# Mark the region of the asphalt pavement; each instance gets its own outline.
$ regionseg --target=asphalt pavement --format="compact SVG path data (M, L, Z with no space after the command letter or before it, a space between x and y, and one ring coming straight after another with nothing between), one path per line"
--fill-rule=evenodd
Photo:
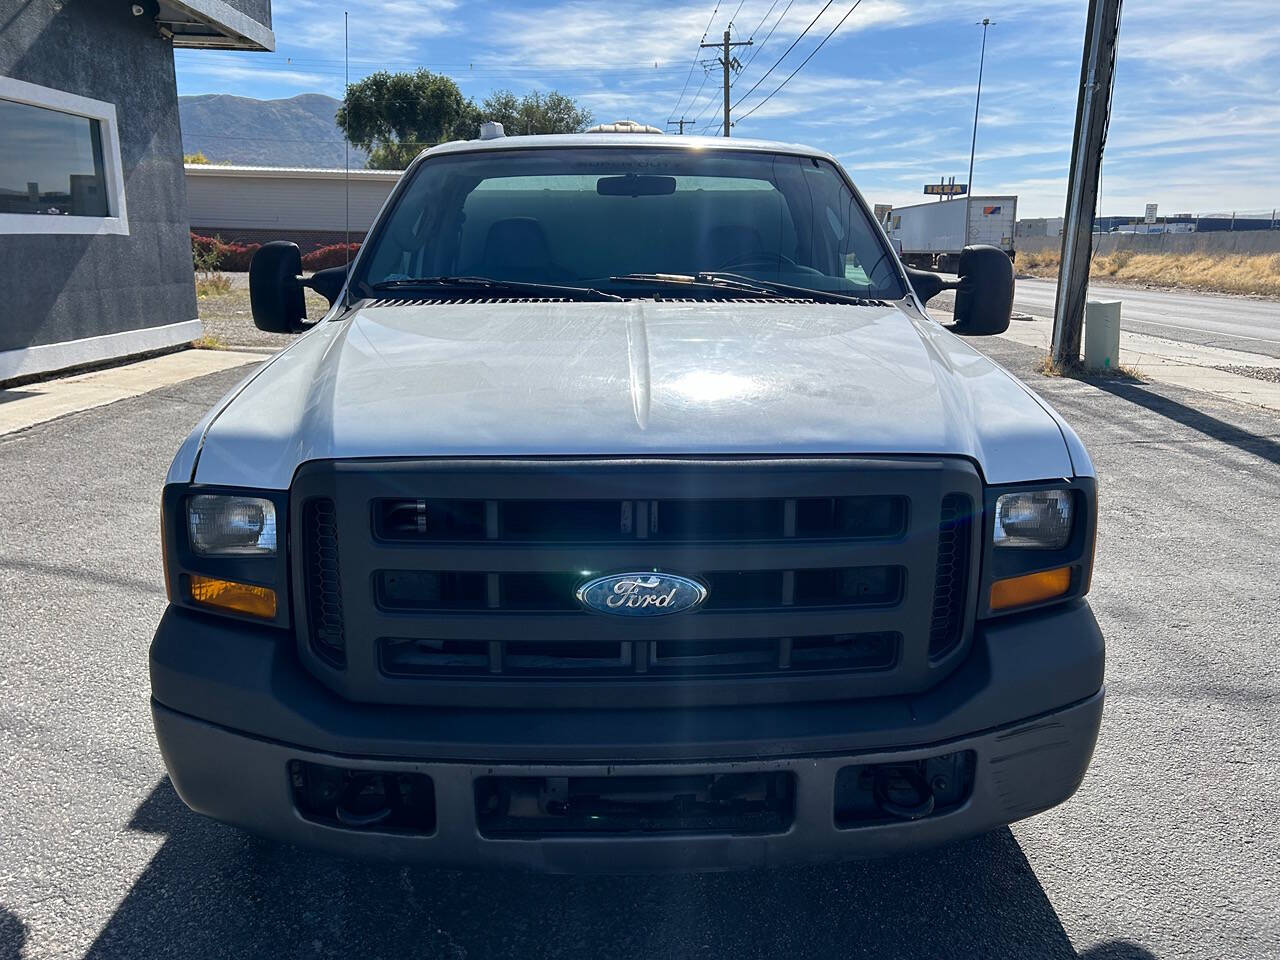
M1079 430L1099 468L1102 517L1092 601L1109 643L1108 702L1095 764L1076 797L1060 808L979 839L902 858L822 867L692 876L567 878L434 870L342 861L261 841L187 812L164 776L148 713L147 644L164 605L157 527L160 487L170 456L192 424L240 375L230 370L31 427L0 441L0 852L0 960L66 957L656 958L676 957L1077 958L1111 960L1280 957L1280 759L1280 670L1277 665L1280 421L1271 413L1173 387L1112 381L1095 384L1032 375L1041 352L1000 338L977 343L1035 385Z
M1123 301L1121 329L1179 341L1280 357L1280 300L1112 285L1095 281L1090 284L1090 299ZM1057 284L1055 280L1020 278L1016 281L1015 309L1036 317L1053 318Z

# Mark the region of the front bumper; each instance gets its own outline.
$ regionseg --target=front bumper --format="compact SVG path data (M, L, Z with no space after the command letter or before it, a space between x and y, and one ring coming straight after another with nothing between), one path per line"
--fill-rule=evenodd
M463 866L508 865L557 872L618 872L729 868L885 855L979 834L1067 800L1084 777L1096 741L1103 704L1103 641L1096 622L1084 601L1056 609L982 624L967 662L930 691L912 696L841 702L675 710L555 711L438 710L352 703L335 696L297 665L291 636L171 608L158 629L151 653L153 715L160 747L175 788L191 809L261 834L335 853ZM483 836L477 826L474 783L478 777L656 776L788 771L796 783L794 819L786 831L769 835L625 834L508 839ZM287 767L292 759L373 771L427 774L435 787L436 825L430 835L404 835L332 826L304 819L295 806ZM977 757L972 792L955 810L919 820L839 828L833 811L837 771L852 764L899 763L971 749Z

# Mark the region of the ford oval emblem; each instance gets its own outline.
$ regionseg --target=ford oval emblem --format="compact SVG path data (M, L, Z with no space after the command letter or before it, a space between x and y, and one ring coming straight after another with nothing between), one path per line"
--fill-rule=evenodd
M707 589L701 582L681 576L658 572L630 572L599 577L582 584L577 591L577 598L584 606L597 612L630 617L651 617L689 611L700 605L707 597Z

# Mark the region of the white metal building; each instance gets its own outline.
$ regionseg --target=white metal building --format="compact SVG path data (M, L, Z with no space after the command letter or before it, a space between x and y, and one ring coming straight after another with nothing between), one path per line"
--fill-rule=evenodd
M279 238L297 241L304 251L328 244L341 242L348 228L348 198L349 194L349 228L353 242L361 240L401 175L400 171L353 169L348 175L341 169L291 168L186 164L185 169L190 222L193 232L202 235L217 235L227 242L262 242Z

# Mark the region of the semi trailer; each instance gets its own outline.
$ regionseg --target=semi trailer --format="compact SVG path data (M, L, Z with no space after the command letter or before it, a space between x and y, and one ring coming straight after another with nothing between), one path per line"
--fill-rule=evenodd
M976 244L996 246L1014 259L1014 250L1017 196L975 196L892 208L881 222L905 263L911 266L937 269L944 272L955 272L963 247ZM968 209L968 222L966 227L966 205Z

